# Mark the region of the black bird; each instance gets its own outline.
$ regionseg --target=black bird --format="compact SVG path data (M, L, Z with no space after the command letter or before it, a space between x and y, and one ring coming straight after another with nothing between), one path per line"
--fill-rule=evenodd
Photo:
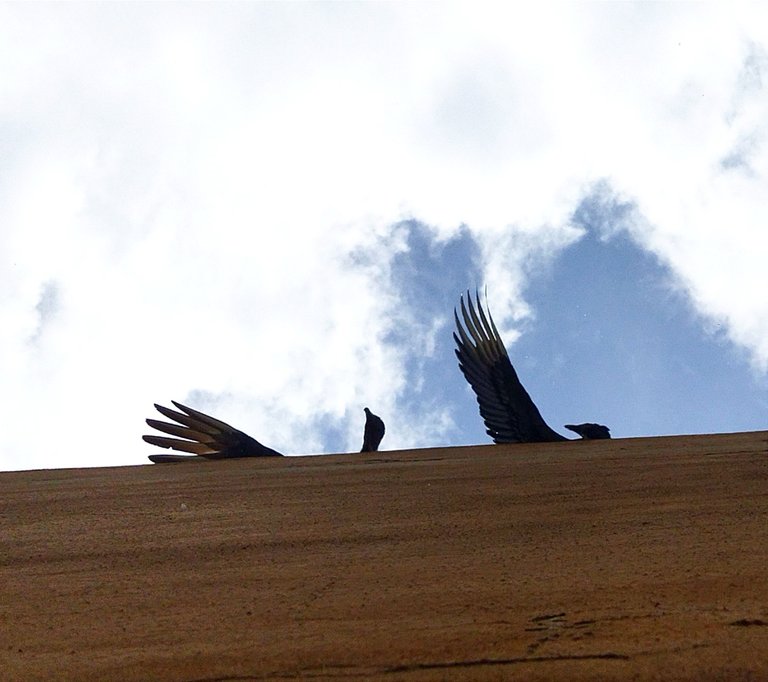
M456 308L454 314L458 333L453 334L457 347L455 351L460 368L476 395L481 415L487 428L487 432L496 443L515 443L563 441L568 439L551 429L521 383L512 364L490 313L486 316L476 292L477 311L468 292L466 308L463 295L459 301L464 327L460 322ZM598 424L582 424L566 426L585 438L610 438L609 428Z
M152 428L175 437L148 435L142 437L145 442L161 447L188 453L209 459L217 459L274 456L282 456L282 454L262 444L253 438L226 423L175 401L171 401L180 412L155 404L155 408L163 415L177 424L147 418L146 423ZM187 461L196 458L183 455L160 454L148 456L150 460L156 463Z
M364 432L364 437L361 452L368 452L377 451L380 443L384 436L385 432L385 425L381 418L371 412L367 406L364 410L366 417Z

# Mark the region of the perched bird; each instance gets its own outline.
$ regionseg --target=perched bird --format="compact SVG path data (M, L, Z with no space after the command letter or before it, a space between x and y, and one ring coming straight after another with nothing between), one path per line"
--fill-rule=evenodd
M385 432L385 425L381 418L371 412L367 406L364 410L366 417L364 429L364 437L361 452L370 452L377 451L380 443L384 436Z
M476 309L467 291L467 306L461 296L460 306L464 327L455 308L454 313L457 332L453 334L457 347L455 351L460 368L476 395L481 415L487 428L487 432L496 443L564 441L568 439L553 430L545 421L528 393L521 383L507 353L490 313L486 316L476 293ZM610 438L609 428L598 424L582 424L566 426L585 438Z
M142 437L145 442L161 447L188 453L209 459L216 459L271 456L282 456L282 454L262 444L253 438L224 422L172 400L178 412L157 404L154 406L161 414L177 423L176 424L147 418L146 423L152 428L175 437L148 435ZM195 458L182 455L159 454L149 456L150 460L156 463L186 461Z

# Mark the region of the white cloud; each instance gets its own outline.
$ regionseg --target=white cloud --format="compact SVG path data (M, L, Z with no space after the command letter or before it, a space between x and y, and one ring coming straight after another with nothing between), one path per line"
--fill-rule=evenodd
M318 425L328 420L346 432L348 448L358 445L363 403L389 418L388 448L439 441L451 424L447 411L429 420L398 407L398 397L412 380L405 368L410 349L384 341L395 323L413 324L398 308L398 287L389 274L391 258L404 246L393 225L406 216L427 222L444 238L465 222L481 242L498 323L529 313L521 295L527 273L576 236L569 217L592 183L602 178L639 207L634 238L668 262L702 313L725 322L732 338L749 349L759 369L768 367L765 254L765 52L768 47L763 10L636 4L505 9L495 4L4 5L0 10L0 297L2 397L6 441L0 468L138 462L146 454L137 436L151 401L210 396L210 408L275 447L295 453L325 449Z

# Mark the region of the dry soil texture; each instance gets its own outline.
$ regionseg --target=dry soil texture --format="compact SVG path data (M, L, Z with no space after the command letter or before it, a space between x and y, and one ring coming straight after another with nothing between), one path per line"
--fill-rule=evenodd
M350 679L768 680L768 432L508 446L485 446L316 457L228 461L136 467L0 473L0 677L4 680L251 680L287 678Z

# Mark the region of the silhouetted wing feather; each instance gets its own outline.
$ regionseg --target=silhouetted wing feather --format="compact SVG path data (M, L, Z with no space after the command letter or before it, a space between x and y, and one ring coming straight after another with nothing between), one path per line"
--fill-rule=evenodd
M221 427L215 428L208 423L192 417L187 414L175 411L161 405L155 404L155 408L164 416L190 428L194 428L205 433L212 434L216 434L221 431Z
M279 452L265 446L253 438L222 421L174 401L172 401L178 412L155 403L156 409L164 416L177 423L166 422L153 419L145 420L149 426L174 438L164 436L148 435L142 436L145 441L156 446L189 453L210 459L273 456L281 456ZM166 455L157 455L149 458L156 462L183 461L183 458Z
M188 440L192 440L204 443L211 442L215 442L214 435L197 430L188 427L152 419L147 419L146 422L149 426L164 433Z
M517 376L491 315L486 315L476 293L476 308L468 292L466 304L462 295L460 302L462 325L456 309L454 315L458 334L453 335L457 346L456 353L460 368L476 395L481 415L487 428L488 433L496 443L513 442L534 442L567 440L548 426Z
M197 455L204 456L215 454L218 451L203 443L188 441L160 436L146 435L142 437L145 442L161 447L186 452Z
M204 461L204 458L186 455L160 454L150 455L147 457L154 463L165 463L188 462L197 462Z
M209 426L213 429L217 429L221 432L231 432L236 430L228 424L220 420L175 401L171 401L177 408L185 413L195 420L199 424L204 424Z

